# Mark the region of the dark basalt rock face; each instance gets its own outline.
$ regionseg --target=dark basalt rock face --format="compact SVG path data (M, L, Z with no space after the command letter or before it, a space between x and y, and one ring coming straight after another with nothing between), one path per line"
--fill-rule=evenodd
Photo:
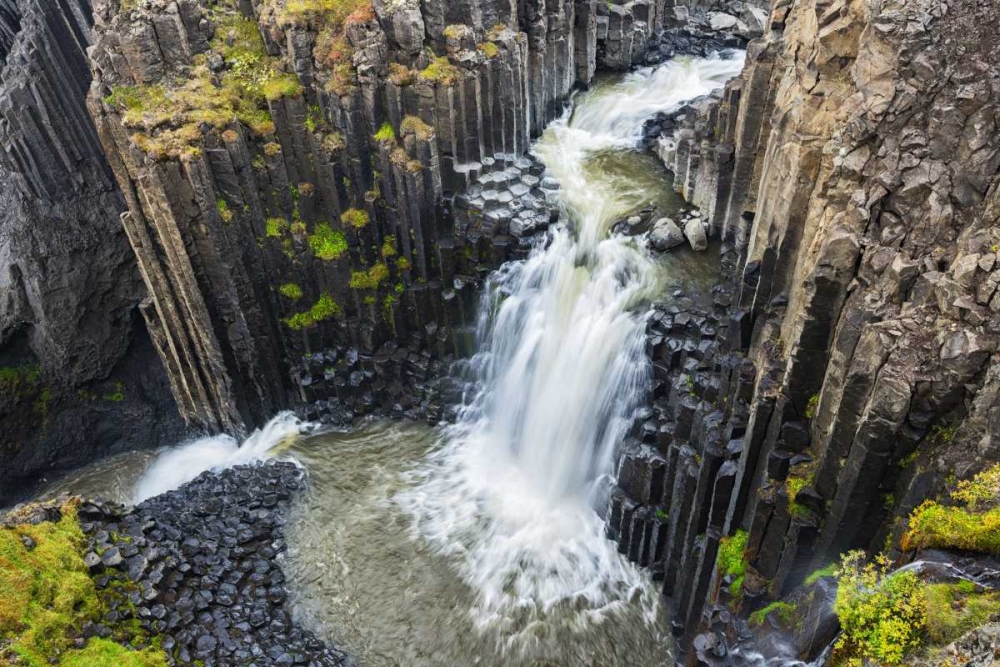
M302 414L338 422L375 411L436 417L442 392L413 388L428 379L427 368L446 368L471 350L479 283L491 269L523 254L556 218L547 202L555 186L524 153L549 121L557 117L574 85L588 85L598 66L623 69L671 54L711 29L705 5L658 0L608 4L587 0L511 4L491 0L375 3L338 26L334 51L324 18L290 12L282 0L214 4L201 0L129 3L98 1L89 106L128 209L121 217L152 300L144 318L166 366L179 410L189 423L210 430L236 430L261 423L280 408L305 403ZM273 68L295 77L292 89L273 96L257 109L268 122L186 123L176 117L152 126L128 113L125 93L160 94L197 78L212 97L234 65L222 52L238 37L235 24L263 38L260 57L275 58ZM344 240L337 253L318 253L311 240L326 225ZM699 16L694 32L681 30L691 15ZM656 36L668 26L682 31L670 39ZM738 4L741 17L752 5Z
M97 502L84 502L79 509L80 524L90 540L85 559L99 587L112 585L129 592L127 600L109 610L105 623L111 625L136 619L147 635L157 637L173 665L233 666L267 665L325 667L345 667L356 664L350 658L294 624L285 605L287 595L278 559L286 547L283 533L289 501L304 485L303 472L292 463L271 462L203 474L179 489L148 500L131 509ZM83 628L85 635L103 636L109 630L102 623Z
M181 426L165 379L138 312L145 293L117 215L125 205L108 168L84 101L90 78L85 52L90 40L91 10L88 0L54 3L37 0L2 0L0 6L0 263L0 432L0 502L11 499L20 487L50 470L77 466L114 451L165 444L179 435Z
M875 8L850 0L773 4L764 39L750 43L745 71L722 91L650 122L646 139L673 172L678 193L701 210L711 232L721 238L734 277L711 332L701 343L689 326L679 332L676 318L655 320L649 349L663 387L634 443L624 443L620 480L609 510L609 531L630 558L651 567L677 608L677 629L707 664L725 664L734 604L745 614L796 591L808 574L856 548L902 557L901 540L912 508L1000 459L997 350L1000 346L1000 226L1000 137L997 128L1000 6L990 2L886 2ZM747 530L747 574L740 600L732 600L715 563L721 538ZM814 658L825 642L808 638L796 645L802 658Z

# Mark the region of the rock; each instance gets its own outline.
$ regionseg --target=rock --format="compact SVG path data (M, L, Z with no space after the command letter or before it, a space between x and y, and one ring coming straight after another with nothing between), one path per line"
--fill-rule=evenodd
M649 244L655 249L661 251L666 251L683 244L685 239L684 234L674 221L669 218L662 218L653 223L649 236Z
M684 234L691 246L693 250L700 252L708 249L708 241L704 226L699 218L693 218L686 223L684 229Z
M721 12L708 12L709 22L712 30L717 32L732 29L737 25L737 18L729 14Z

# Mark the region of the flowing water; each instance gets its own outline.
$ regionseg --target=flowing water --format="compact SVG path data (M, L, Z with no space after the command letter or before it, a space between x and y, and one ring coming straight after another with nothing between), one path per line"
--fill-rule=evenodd
M547 665L655 666L671 663L671 640L655 583L620 556L603 534L603 512L617 448L644 400L650 374L643 341L648 304L676 288L705 293L714 273L709 256L682 251L656 259L645 250L643 239L610 236L612 224L649 203L668 215L680 205L660 165L635 149L644 119L719 87L742 68L741 53L726 59L684 59L622 77L604 77L545 132L533 149L559 184L564 221L525 261L506 264L489 279L480 314L478 353L470 363L478 386L453 426L433 428L418 424L373 422L351 432L295 437L302 425L289 415L279 416L241 446L224 436L199 440L165 453L150 466L130 496L135 501L177 486L202 471L273 455L273 447L302 463L311 480L292 512L285 565L296 619L372 666Z

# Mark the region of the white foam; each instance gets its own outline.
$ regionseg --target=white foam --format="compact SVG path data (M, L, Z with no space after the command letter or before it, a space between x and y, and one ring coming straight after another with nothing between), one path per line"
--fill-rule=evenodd
M305 425L291 412L282 412L270 420L263 428L255 430L242 444L235 438L225 434L203 437L170 448L153 461L136 484L133 502L138 503L146 499L178 488L208 470L218 470L269 458L276 447L288 438L297 436Z
M607 236L613 221L636 206L636 194L609 179L588 174L586 162L599 151L634 146L645 118L715 89L741 70L742 56L731 59L689 59L634 73L615 86L579 96L574 110L550 127L534 149L561 185L560 202L575 228L557 227L549 246L537 248L526 261L506 265L490 278L480 317L480 354L473 360L483 388L447 433L441 447L409 475L411 486L395 499L413 518L413 534L452 559L464 581L476 592L477 602L472 612L482 630L491 630L512 648L532 637L554 607L569 609L580 628L639 599L649 620L655 616L658 597L650 581L620 555L603 534L603 519L594 511L613 471L613 455L645 398L650 366L644 348L645 313L638 306L659 292L654 261L634 239Z

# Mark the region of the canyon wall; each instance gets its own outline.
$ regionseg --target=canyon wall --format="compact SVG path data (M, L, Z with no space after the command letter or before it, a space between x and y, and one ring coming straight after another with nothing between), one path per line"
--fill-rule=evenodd
M90 78L85 52L90 40L90 6L86 0L75 0L58 5L40 0L3 0L0 7L0 264L0 435L0 502L11 497L20 486L54 468L70 468L125 448L164 444L181 432L167 383L138 313L145 293L118 218L123 205L84 102Z
M646 58L648 41L679 12L663 0L605 4L593 0L428 2L321 2L176 0L171 2L98 0L89 107L127 208L121 218L150 296L144 319L165 366L180 412L189 423L204 429L236 431L261 423L290 403L308 404L307 417L342 421L377 410L437 419L442 411L438 392L426 385L471 349L479 281L501 262L528 253L533 235L555 219L547 201L557 184L545 179L541 166L524 157L531 139L561 112L572 88L589 83L599 63L625 68Z
M795 588L811 572L853 548L899 555L906 518L915 506L1000 458L997 343L1000 332L1000 106L1000 6L990 1L775 1L763 38L750 44L745 71L716 97L699 100L673 116L674 127L659 139L658 152L676 176L675 187L724 239L723 260L735 269L735 284L719 293L714 311L697 314L709 329L693 327L691 315L666 312L650 324L651 351L661 384L653 418L623 456L623 477L611 507L609 531L633 559L651 565L677 603L679 621L688 635L728 617L730 607L751 611ZM748 574L738 587L715 568L719 545L741 530L747 531Z

